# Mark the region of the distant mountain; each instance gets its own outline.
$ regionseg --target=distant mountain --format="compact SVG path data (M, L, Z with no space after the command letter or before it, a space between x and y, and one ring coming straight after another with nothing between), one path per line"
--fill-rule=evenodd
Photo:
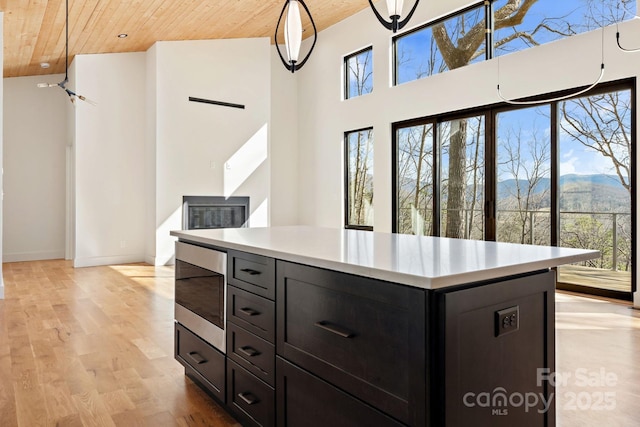
M629 193L623 186L617 176L602 174L586 175L568 174L560 177L560 209L566 211L629 211L630 207ZM521 191L526 191L528 187L528 181L511 179L499 182L497 190L499 201L506 202L515 197L517 186L520 185ZM537 183L533 193L538 195L550 188L550 179L546 178ZM551 203L548 195L542 203L546 208Z

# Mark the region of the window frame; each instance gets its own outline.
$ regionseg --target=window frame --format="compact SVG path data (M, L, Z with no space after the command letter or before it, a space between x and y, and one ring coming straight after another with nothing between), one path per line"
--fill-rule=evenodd
M344 148L344 171L343 175L344 179L343 183L344 185L344 228L348 229L368 231L374 231L374 225L350 224L349 222L350 218L349 214L350 210L349 183L350 185L350 150L349 135L366 131L371 131L372 139L374 138L373 133L374 129L373 125L344 132L343 142ZM375 150L374 152L374 159L375 157Z
M437 129L440 123L466 117L485 115L485 241L496 241L497 188L496 163L497 143L496 114L503 112L529 108L530 104L516 106L501 102L442 114L410 119L392 123L392 172L391 176L392 200L391 206L392 232L398 234L399 222L399 182L398 129L429 124L434 125L433 139L434 196L433 215L433 236L439 236L441 232L440 215L441 208L440 197L440 159L441 143ZM560 164L559 142L558 103L566 100L550 102L551 158L551 237L551 246L557 246L559 241L559 203L558 199ZM633 77L599 84L590 91L568 99L577 99L610 92L629 90L631 102L631 140L636 142L637 132L637 79ZM637 150L634 143L631 148L630 158L631 170L630 180L633 190L631 194L631 248L633 261L637 259L638 241L638 207L637 182ZM620 299L632 299L637 287L637 277L638 263L633 263L631 271L631 293L619 291L596 290L595 294ZM588 86L580 87L527 98L528 102L566 96Z
M343 59L343 77L344 81L343 88L343 100L347 100L357 98L361 96L364 96L373 92L374 88L373 81L374 83L373 56L373 45L370 45L359 50L344 56ZM371 52L372 82L372 87L371 92L364 94L360 95L350 96L350 84L349 61L350 59L369 51Z
M392 71L391 69L393 86L397 86L421 79L417 79L402 83L398 83L398 60L397 41L412 34L416 33L460 15L467 13L467 12L484 6L485 10L485 29L490 25L493 29L493 11L492 6L494 0L490 0L488 6L486 1L477 1L463 8L433 20L427 22L409 30L392 37ZM492 40L492 32L485 31L485 45ZM486 47L485 60L491 59L489 51L493 52L493 47L490 49Z

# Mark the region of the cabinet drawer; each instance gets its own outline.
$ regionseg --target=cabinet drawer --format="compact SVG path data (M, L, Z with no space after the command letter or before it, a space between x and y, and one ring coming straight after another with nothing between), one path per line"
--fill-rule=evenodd
M175 358L185 367L187 374L195 374L196 379L201 383L215 396L223 403L225 400L225 356L179 323L175 323Z
M264 298L231 286L227 288L227 316L229 320L249 331L274 344L275 332L275 303Z
M256 376L272 386L274 385L275 358L275 349L274 345L248 332L232 323L227 323L227 355L240 365L251 372Z
M275 390L230 360L228 362L228 384L227 388L228 392L228 404L232 409L242 420L243 426L251 425L258 426L275 426Z
M424 383L426 376L425 356L426 340L425 315L426 294L423 290L322 269L278 261L278 293L277 297L278 317L277 350L278 354L372 405L408 424L421 425L424 421Z
M275 296L275 259L257 255L234 251L228 252L230 266L229 267L230 275L228 279L228 283L240 288L267 298L274 300Z
M340 390L295 366L277 357L277 385L278 419L280 425L294 427L300 426L311 427L361 427L400 427L402 424Z

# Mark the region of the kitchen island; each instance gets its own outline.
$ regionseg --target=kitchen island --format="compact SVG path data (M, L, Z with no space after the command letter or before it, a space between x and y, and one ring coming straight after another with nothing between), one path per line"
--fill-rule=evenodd
M211 371L207 358L198 357L198 364L183 356L194 352L188 345L204 346L192 332L176 323L176 357L185 367L185 372L226 406L244 425L319 426L403 426L555 426L554 390L547 379L555 366L554 331L555 266L596 258L596 251L310 227L258 228L172 231L181 242L224 251L228 254L226 332L226 355L213 357L218 385L202 373Z

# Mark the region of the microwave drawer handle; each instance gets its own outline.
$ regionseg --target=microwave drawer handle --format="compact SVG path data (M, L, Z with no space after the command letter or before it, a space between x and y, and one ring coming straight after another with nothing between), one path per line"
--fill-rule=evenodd
M248 274L253 276L254 275L260 275L261 273L262 272L253 269L247 268L242 268L244 269L240 269L240 271Z
M238 397L242 400L248 405L252 405L258 403L260 400L252 394L248 392L241 392L243 393L238 393Z
M351 338L355 336L354 333L340 326L331 323L327 321L319 321L315 323L315 326L337 335L344 338Z
M259 351L249 346L246 346L238 348L238 351L249 357L253 357L259 355L260 353Z
M202 357L199 353L195 352L192 352L188 353L188 355L197 365L202 364L207 362L207 360Z
M248 316L255 316L261 314L260 312L248 307L244 307L239 309L240 312Z

